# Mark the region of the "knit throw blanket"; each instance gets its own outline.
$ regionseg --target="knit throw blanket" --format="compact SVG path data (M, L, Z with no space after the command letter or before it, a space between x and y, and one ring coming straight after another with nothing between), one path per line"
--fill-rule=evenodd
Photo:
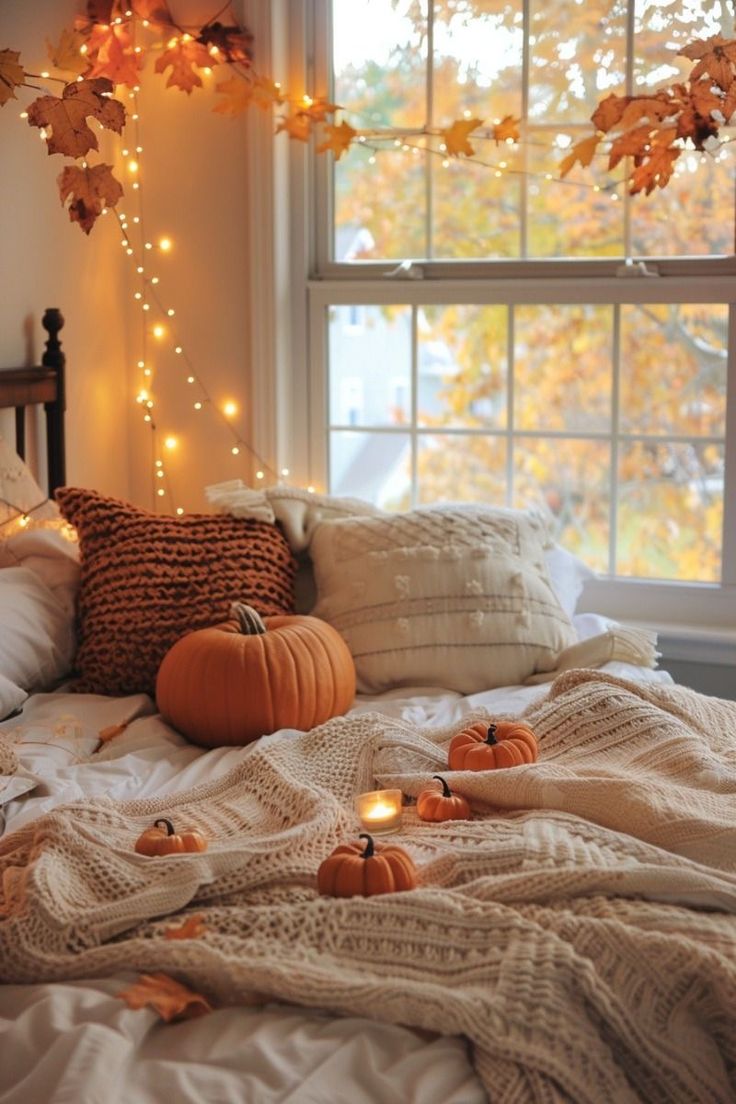
M104 975L121 970L168 973L220 1003L281 1000L466 1036L490 1100L497 1102L727 1103L736 1096L736 706L683 689L635 684L596 672L573 670L557 678L547 699L525 714L540 738L540 762L512 769L450 775L450 782L472 800L471 822L422 823L408 806L401 832L389 839L407 849L418 865L421 885L414 891L368 898L334 899L316 895L316 868L337 843L357 837L353 796L378 784L416 795L445 764L450 730L425 730L371 713L336 719L308 733L265 738L245 751L240 765L223 778L171 799L67 805L0 842L0 976L5 981L36 982ZM212 841L206 854L153 859L134 854L133 843L141 830L163 815L205 831ZM205 915L206 934L191 940L164 940L164 930L194 911Z

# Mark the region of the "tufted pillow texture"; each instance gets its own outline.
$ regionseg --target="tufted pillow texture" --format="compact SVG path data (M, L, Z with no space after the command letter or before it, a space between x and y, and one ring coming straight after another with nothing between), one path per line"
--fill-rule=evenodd
M295 561L285 538L274 524L219 515L158 516L131 504L84 489L67 487L57 490L55 496L65 519L77 529L80 547L81 573L77 609L78 647L75 659L75 691L115 695L143 692L154 694L157 669L167 650L187 631L203 628L226 619L232 600L246 601L264 616L293 613Z
M469 505L420 509L401 514L344 518L322 522L316 529L310 547L319 599L312 612L330 623L344 636L355 661L359 691L373 694L398 686L433 686L470 694L497 687L519 684L537 671L555 667L554 657L578 639L571 622L556 597L545 561L545 550L551 543L546 521L533 512Z

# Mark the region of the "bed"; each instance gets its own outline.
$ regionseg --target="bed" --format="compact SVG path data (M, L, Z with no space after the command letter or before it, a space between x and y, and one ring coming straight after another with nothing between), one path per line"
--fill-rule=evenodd
M364 504L279 487L257 493L233 481L209 489L212 514L186 520L158 517L83 488L66 488L59 465L46 477L60 507L20 527L18 510L0 533L0 770L0 1036L2 1104L50 1101L442 1102L535 1101L728 1102L736 1093L736 706L677 686L656 665L650 640L574 607L587 574L576 558L539 543L538 517L461 507L388 518ZM288 603L335 626L354 654L358 689L346 710L319 723L282 727L244 746L200 747L157 711L155 676L170 619L174 635L200 631L212 621L212 587L220 580L219 603L235 589L269 619ZM357 793L397 788L403 796L400 828L375 842L404 848L419 872L416 889L339 898L317 892L317 870L335 847L358 838ZM536 762L484 772L448 769L448 745L467 726L519 719L533 729L540 749ZM205 852L153 858L134 851L139 835L161 817L198 830L210 841ZM417 816L417 797L439 775L470 802L472 819L431 822ZM144 976L178 982L165 1008L123 999ZM40 391L22 391L11 372L0 375L0 406L59 401Z

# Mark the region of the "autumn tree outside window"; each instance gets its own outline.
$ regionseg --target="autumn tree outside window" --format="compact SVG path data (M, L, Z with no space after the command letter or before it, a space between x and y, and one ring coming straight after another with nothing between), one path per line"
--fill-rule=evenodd
M533 0L335 0L316 4L317 80L365 137L343 157L315 159L318 237L309 293L313 390L312 430L331 492L367 497L387 509L458 499L516 505L542 501L555 515L559 541L611 580L655 580L727 590L736 583L731 453L726 455L727 424L734 425L733 305L736 294L733 132L724 127L718 147L683 153L667 186L649 195L627 194L628 157L610 173L603 153L559 179L564 152L591 132L590 116L607 94L641 94L686 77L694 62L676 52L697 37L734 37L733 8L700 0L557 0L553 6ZM520 120L518 142L473 135L474 157L451 155L440 139L453 120L485 121L488 127L508 118Z

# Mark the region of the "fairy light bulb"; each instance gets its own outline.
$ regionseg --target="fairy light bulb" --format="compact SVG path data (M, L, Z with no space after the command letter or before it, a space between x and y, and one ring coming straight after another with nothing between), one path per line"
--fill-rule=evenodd
M172 247L172 242L170 238L164 236L158 241L159 249L163 252L169 252Z
M238 446L233 446L231 450L232 455L236 456L239 455L240 450Z
M133 174L137 173L139 169L139 164L135 159L131 159L128 163L128 171Z
M256 472L256 479L261 480L265 479L264 478L264 473L261 469Z
M168 436L164 442L165 446L168 450L172 450L176 449L178 443L176 438L173 436Z
M288 477L290 473L290 470L286 467L285 467L281 469L281 473L282 477Z
M231 400L229 400L224 403L223 408L223 412L226 417L233 417L237 412L237 405Z
M182 516L184 514L184 510L181 506L176 508L176 513L178 516Z
M198 411L202 409L202 404L200 401L196 401L193 405L194 405L194 409Z
M160 497L164 497L165 492L163 488L159 488L157 491L157 495Z
M152 332L154 337L158 340L162 340L166 333L166 327L159 323L153 326Z

